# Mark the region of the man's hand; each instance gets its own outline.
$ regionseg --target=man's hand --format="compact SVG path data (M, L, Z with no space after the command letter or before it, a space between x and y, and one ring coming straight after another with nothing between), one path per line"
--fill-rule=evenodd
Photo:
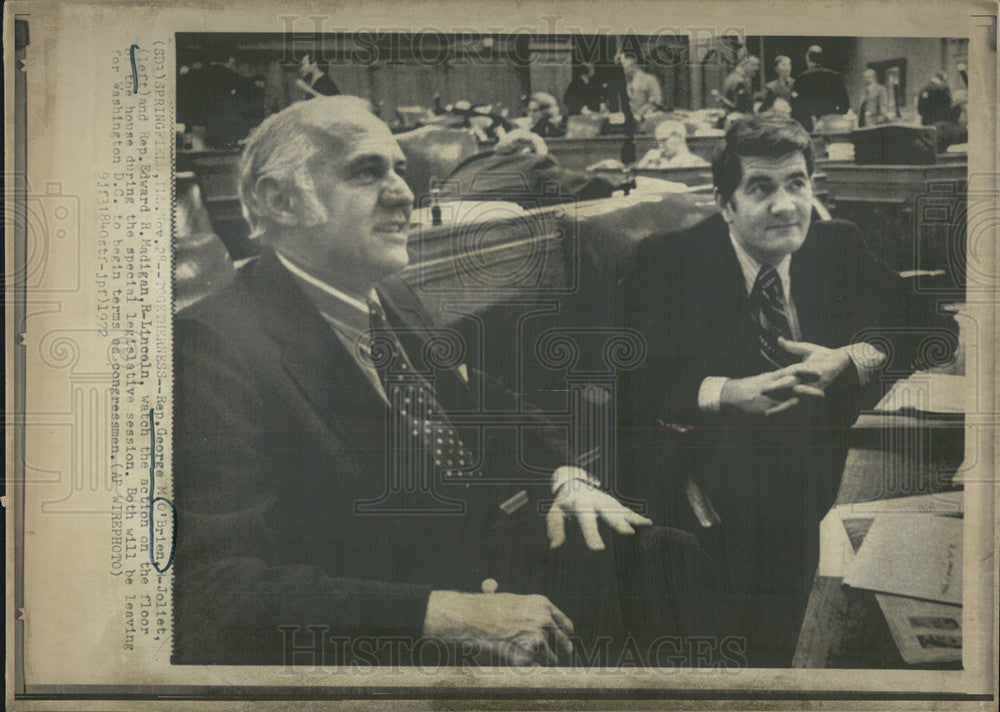
M434 638L483 653L492 661L519 666L538 664L557 665L560 651L567 656L572 653L572 644L568 638L573 632L573 623L544 596L501 593L470 594L451 591L433 591L429 597L423 632L425 636Z
M736 409L748 414L770 416L786 411L798 405L802 396L824 397L824 392L810 383L816 382L818 374L805 364L805 363L789 365L784 368L750 377L729 379L722 388L720 399L721 406Z
M801 365L819 377L810 385L815 389L825 392L827 387L846 369L853 365L847 348L832 349L807 342L792 341L779 336L778 342L780 346L789 352L804 359Z
M599 489L593 484L584 470L569 466L559 468L553 475L555 499L546 519L550 548L558 548L565 540L565 517L576 516L587 545L591 550L603 550L605 546L598 529L598 516L620 534L634 534L634 526L650 526L652 521L636 513L619 503L615 498Z

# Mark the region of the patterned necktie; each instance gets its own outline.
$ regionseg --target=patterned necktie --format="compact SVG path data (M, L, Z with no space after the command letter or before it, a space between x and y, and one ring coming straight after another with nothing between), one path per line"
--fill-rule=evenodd
M782 336L790 340L792 335L787 313L781 280L776 268L765 265L761 267L750 296L750 302L753 315L758 327L759 350L764 359L779 369L801 360L779 346L777 339Z
M481 476L481 472L475 470L477 463L473 454L463 443L438 400L433 386L411 364L398 337L389 325L381 306L369 299L371 331L369 354L378 372L390 405L395 452L390 453L403 470L400 474L417 487L423 473L434 473L450 479L462 476Z

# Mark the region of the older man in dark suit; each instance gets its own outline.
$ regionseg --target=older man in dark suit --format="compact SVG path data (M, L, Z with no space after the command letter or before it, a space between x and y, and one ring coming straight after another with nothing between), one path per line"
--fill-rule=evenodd
M654 551L666 555L641 582L659 594L641 613L643 626L668 626L655 609L670 598L656 581L694 551L690 540L644 528L638 537L627 536L650 521L622 507L570 461L543 418L519 405L492 400L511 396L466 366L457 333L437 330L411 290L392 276L406 266L412 194L403 179L405 159L388 128L356 97L334 97L299 103L267 119L250 138L241 161L240 196L262 253L229 286L178 314L175 323L174 499L179 515L174 587L174 664L285 664L418 663L429 650L431 664L572 662L571 636L622 635L630 629L620 602L631 594L617 583ZM577 518L586 543L566 541L563 517ZM545 499L553 503L546 515L538 508ZM599 522L615 530L601 536Z
M917 297L900 276L874 260L865 250L855 226L844 221L813 221L812 191L813 155L809 136L794 120L773 115L736 121L712 164L718 214L683 233L649 238L638 247L629 292L628 323L647 337L649 358L626 387L626 436L631 443L626 471L636 476L635 492L650 499L653 518L698 532L724 568L727 631L746 637L750 665L789 665L818 558L818 523L834 500L846 452L848 430L862 406L874 404L888 380L920 366L924 338L943 338L954 346L954 322Z

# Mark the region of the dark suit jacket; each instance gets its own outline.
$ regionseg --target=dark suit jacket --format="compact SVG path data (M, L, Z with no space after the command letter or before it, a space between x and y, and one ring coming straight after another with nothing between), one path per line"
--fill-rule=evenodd
M329 327L272 252L266 250L226 288L178 314L175 321L174 501L179 515L174 573L174 664L286 664L291 647L317 651L325 664L413 663L399 647L351 648L366 637L420 639L429 593L436 588L478 593L485 577L496 578L502 592L544 594L572 618L580 635L622 635L624 606L636 612L653 631L677 633L666 617L690 618L683 605L664 593L670 585L697 580L698 550L689 536L660 531L628 540L620 550L607 535L608 552L588 552L569 522L567 544L551 553L538 504L549 498L551 470L568 462L565 436L534 412L513 416L512 394L471 373L468 386L452 367L430 368L436 356L427 347L431 321L410 288L394 279L379 289L386 314L416 369L431 374L439 401L453 419L464 444L482 459L486 481L436 482L433 496L422 489L380 502L390 489L386 463L391 450L388 408ZM461 424L460 414L476 414L486 405L527 423L519 439L511 427L479 431ZM497 506L522 488L530 501L510 516ZM618 575L637 582L633 590L619 585ZM634 575L639 568L653 572L647 578ZM385 507L412 511L387 513ZM641 592L655 591L656 601Z
M844 114L851 108L842 75L836 71L822 67L814 67L803 72L795 79L794 92L795 96L792 105L792 116L809 131L813 131L812 117L818 118L830 114Z
M921 118L922 125L930 125L940 122L953 121L951 92L949 87L931 82L922 89L918 98L917 110Z
M634 494L650 502L653 519L701 533L722 560L737 617L735 631L754 640L754 625L786 628L785 640L760 642L775 649L794 644L797 622L814 574L818 553L818 523L834 500L846 452L848 430L862 406L873 406L890 381L918 367L926 337L943 338L954 348L953 322L936 314L933 303L922 303L899 276L877 263L863 248L856 226L842 221L814 222L802 247L793 255L790 270L791 287L803 340L832 348L872 339L892 354L866 390L859 387L857 372L851 368L827 390L827 397L769 418L730 414L708 415L698 409L697 394L706 376L745 377L773 369L760 356L743 276L721 215L714 215L686 232L646 239L637 249L628 296L627 320L647 338L647 360L625 385L625 461L621 470L635 477ZM691 476L708 496L723 524L706 530L695 519L684 487ZM765 655L756 659L763 665L774 659Z
M360 502L377 500L387 491L388 408L329 327L272 253L266 252L226 288L179 314L175 323L175 501L179 514L175 578L175 663L280 663L284 640L278 626L301 626L299 645L308 625L327 626L331 635L367 634L419 636L431 588L477 591L486 574L483 532L491 525L497 504L526 483L478 487L438 484L436 496L400 496L385 505L429 509L409 515L358 512ZM387 315L418 369L422 366L424 333L432 322L403 282L393 281L380 291ZM452 367L432 371L438 396L449 411L475 412L477 400ZM488 459L483 470L510 475L514 453L479 442L478 433L459 430L465 444ZM552 438L538 438L545 445L528 449L537 466L550 469L568 462ZM536 475L536 487L549 481Z

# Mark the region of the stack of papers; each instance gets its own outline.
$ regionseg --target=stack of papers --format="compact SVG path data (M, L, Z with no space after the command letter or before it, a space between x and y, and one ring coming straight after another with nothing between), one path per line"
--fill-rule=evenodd
M904 661L910 664L961 660L962 638L962 491L838 506L821 522L821 551L819 575L843 578L844 585L874 591Z
M848 161L854 161L854 144L845 142L830 143L827 147L827 152L829 160Z

